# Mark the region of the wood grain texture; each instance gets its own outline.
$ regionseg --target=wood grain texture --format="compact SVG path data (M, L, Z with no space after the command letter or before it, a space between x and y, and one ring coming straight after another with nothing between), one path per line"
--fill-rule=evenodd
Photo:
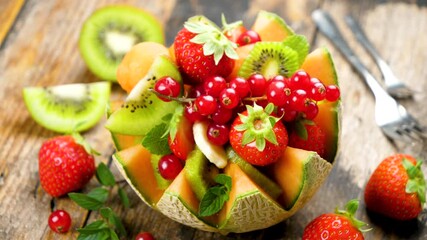
M15 21L19 13L25 2L25 0L20 0L8 1L2 0L4 1L0 1L0 8L2 12L2 14L0 14L0 47L1 47L8 33Z
M305 226L317 215L331 211L352 198L363 200L363 189L367 178L382 158L397 151L412 152L427 159L426 145L414 146L395 145L388 141L374 123L373 98L364 84L346 61L327 39L317 32L310 16L311 12L319 7L331 12L350 45L380 80L380 75L372 60L358 44L342 20L345 14L351 13L359 20L369 37L400 78L413 88L421 90L413 99L402 102L423 124L427 126L427 108L425 108L427 84L426 51L427 14L426 1L350 1L328 0L321 1L309 0L302 1L280 0L263 1L259 0L212 1L204 0L169 0L165 1L143 0L116 1L112 0L74 1L48 0L44 1L28 0L10 32L0 54L0 116L0 239L76 239L76 230L64 235L53 234L47 226L47 219L52 209L63 208L72 214L74 228L81 227L100 217L96 213L83 210L67 198L52 199L39 187L37 157L41 142L57 134L44 129L32 120L22 100L22 89L27 86L44 86L70 83L99 81L86 68L78 52L77 41L83 21L97 8L114 3L128 4L144 8L157 16L164 25L168 44L172 43L175 35L189 16L203 14L219 23L222 12L230 22L241 18L249 28L260 8L280 14L299 34L304 34L313 44L312 48L327 46L332 53L338 72L343 99L343 111L340 156L329 178L306 207L291 218L270 228L249 233L222 235L200 231L184 226L169 219L143 204L129 187L125 188L131 199L131 209L123 209L113 188L109 204L122 218L131 240L139 231L151 231L157 239L299 239ZM361 200L361 210L357 215L375 229L366 234L366 239L427 239L426 221L422 219L402 224L390 221L366 211ZM88 141L103 155L96 157L96 161L108 163L113 150L109 135L103 126L105 118L96 127L84 134ZM123 93L116 85L113 89L112 99L123 98ZM8 4L15 1L0 0L1 9ZM96 182L92 181L83 192L95 186ZM120 179L118 171L113 164L111 168ZM7 7L6 16L12 12Z

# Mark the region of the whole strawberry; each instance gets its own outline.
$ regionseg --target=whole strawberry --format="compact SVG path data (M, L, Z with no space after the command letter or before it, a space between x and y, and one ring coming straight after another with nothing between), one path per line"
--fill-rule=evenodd
M359 204L357 200L350 200L346 205L346 210L340 210L336 209L335 213L331 213L323 214L319 216L310 222L305 228L303 233L302 240L324 239L333 240L349 239L356 240L360 240L364 239L363 232L370 230L368 229L360 229L368 224L358 220L354 216L357 210Z
M264 108L255 104L254 107L247 105L247 111L243 112L234 120L229 134L230 142L232 147L238 155L249 163L254 165L263 166L276 162L283 153L288 143L288 135L286 129L280 119L271 115L274 108L273 104L269 104Z
M325 154L326 144L326 135L322 129L313 121L303 119L296 122L294 126L293 131L290 131L289 136L289 141L288 145L292 147L298 148L310 151L314 151L318 153L323 158Z
M425 202L425 178L420 166L422 162L409 155L401 154L396 154L386 158L380 163L371 176L365 188L365 203L367 208L373 211L397 220L408 220L416 218L422 209L422 206Z
M209 76L219 76L226 77L232 72L234 65L234 61L237 57L237 54L234 49L238 46L229 40L221 31L218 27L208 20L204 18L198 19L193 18L186 22L183 29L178 32L174 42L174 46L176 61L181 70L184 74L184 79L194 84L202 82Z
M91 178L94 174L95 170L95 164L94 157L86 151L85 147L76 142L76 138L72 136L68 135L66 136L59 136L48 140L42 144L39 153L39 173L41 185L46 192L53 197L57 197L82 188Z

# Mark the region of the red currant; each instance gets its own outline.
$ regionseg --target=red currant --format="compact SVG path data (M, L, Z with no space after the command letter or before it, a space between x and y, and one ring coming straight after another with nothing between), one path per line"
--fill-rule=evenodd
M289 103L286 104L277 108L277 115L282 117L282 120L285 122L291 122L295 120L298 115L298 111L291 109Z
M227 125L223 124L210 123L208 126L207 132L207 136L210 142L214 143L213 144L221 146L228 142L229 138L229 128Z
M67 211L61 210L57 210L53 212L52 212L49 217L48 222L49 227L55 232L60 233L66 233L70 229L71 223L71 218Z
M328 85L326 88L326 93L325 97L327 101L333 102L338 100L340 96L340 91L338 87L339 86L333 85Z
M264 95L267 84L267 82L265 78L260 74L253 74L248 78L249 86L250 84L251 93L253 97L263 96Z
M288 85L288 83L287 79L283 76L282 75L278 75L274 77L269 81L279 81L286 82Z
M303 89L305 90L309 88L310 86L310 76L305 71L301 70L296 72L295 72L291 78L289 80L289 86L292 90Z
M305 90L299 89L292 92L289 99L289 102L291 109L298 111L304 111L306 107L307 98L307 94Z
M209 77L204 81L204 85L203 83L205 93L214 97L218 97L222 90L224 90L227 86L226 80L223 77L219 76L211 76L213 77Z
M220 124L224 124L230 121L233 115L233 110L224 107L220 104L219 103L217 110L212 114L211 115L211 119L216 123Z
M171 180L175 179L175 178L180 172L183 168L183 164L179 158L173 154L169 154L162 157L161 158L158 163L158 169L160 174L164 179Z
M199 113L203 116L207 116L214 113L216 111L217 107L217 102L215 98L209 95L203 95L201 96L196 98L195 103L196 106Z
M176 97L180 94L181 88L181 86L177 81L170 77L161 77L155 84L154 89L156 92L166 96L172 97ZM166 102L169 102L170 100L166 98L159 96L160 99Z
M240 102L240 98L238 94L234 88L227 88L220 92L219 99L220 105L221 105L226 108L231 109L235 108L239 103Z
M325 86L319 81L320 82L313 83L311 87L308 91L309 97L310 98L315 101L321 101L325 99L326 91Z
M193 123L200 120L203 120L205 117L200 114L197 110L197 109L194 104L188 103L185 107L184 115L189 121Z
M243 32L239 37L236 42L239 46L243 46L248 44L255 43L261 41L261 39L258 33L252 30L248 30L248 31Z
M244 98L248 96L250 94L251 90L250 86L248 81L243 78L239 77L234 77L229 83L229 87L230 87L236 90L236 91L240 97L240 98Z
M267 100L277 106L281 106L285 104L288 99L289 95L291 94L291 90L288 87L285 81L278 80L274 80L272 79L269 83L267 87L266 92Z
M202 84L198 84L200 85L193 86L190 90L188 96L190 98L196 98L205 94L204 85Z
M155 239L151 233L147 232L143 232L139 233L136 237L135 240L155 240Z
M318 107L316 103L312 101L308 101L310 102L307 102L306 109L304 111L305 118L309 120L313 120L317 115L319 111Z

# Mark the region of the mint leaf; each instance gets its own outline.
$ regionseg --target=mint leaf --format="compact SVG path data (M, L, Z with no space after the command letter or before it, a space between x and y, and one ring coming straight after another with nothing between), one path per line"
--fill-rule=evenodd
M105 230L109 228L105 221L101 220L97 220L89 224L83 228L78 228L77 231L82 234L90 235L98 233Z
M117 229L121 236L126 236L126 231L121 221L115 214L110 207L104 207L99 210L99 211L102 217L105 219Z
M107 189L101 187L95 188L86 195L97 200L100 202L105 203L107 201L109 192Z
M77 240L107 240L111 239L110 236L110 232L108 228L92 234L85 234L81 233L78 237Z
M103 203L95 198L91 197L81 193L69 193L68 195L70 198L72 200L80 206L86 209L91 210L97 210L102 207Z
M183 117L184 112L184 108L183 105L179 105L175 110L176 111L172 114L168 114L172 116L169 119L168 129L167 131L169 134L169 136L173 142L175 138L178 131L178 126L184 116Z
M215 180L219 185L209 188L203 197L200 203L199 208L199 215L203 217L206 216L210 216L220 211L225 203L229 199L229 195L231 188L231 177L224 174L218 174Z
M297 136L301 138L301 139L306 141L308 138L308 134L307 130L303 121L298 121L296 122L295 123L295 130L293 131L296 131Z
M124 189L119 187L118 189L118 193L122 203L123 204L125 208L129 208L130 206L130 204L128 196Z
M297 52L298 54L298 62L299 66L301 66L305 59L309 51L310 46L305 36L301 35L296 35L296 34L286 38L283 43L287 46L291 48Z
M96 176L98 180L102 185L107 186L114 186L116 183L114 176L108 167L102 162L100 162L96 170Z
M168 127L166 123L161 123L149 131L144 137L141 144L153 154L164 155L170 154L172 152L171 151L168 144L168 135L163 134L168 131Z

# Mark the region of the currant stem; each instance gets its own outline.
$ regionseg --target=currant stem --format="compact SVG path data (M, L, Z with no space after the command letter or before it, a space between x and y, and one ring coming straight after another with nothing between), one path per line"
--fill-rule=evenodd
M149 91L153 92L155 94L159 97L160 97L170 100L186 103L189 103L195 101L195 98L179 97L173 97L166 95L164 95L155 91L155 90L150 88Z

